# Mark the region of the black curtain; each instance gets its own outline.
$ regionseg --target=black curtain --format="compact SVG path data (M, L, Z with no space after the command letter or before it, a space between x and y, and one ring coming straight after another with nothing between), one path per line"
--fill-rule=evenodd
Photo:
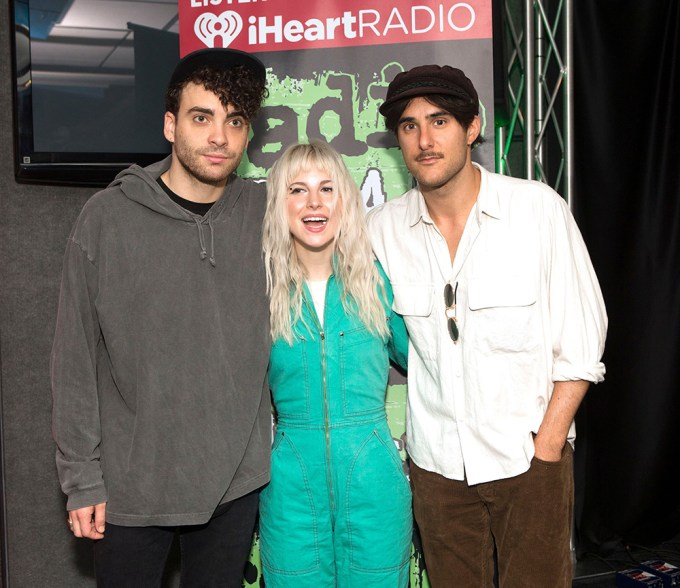
M680 534L680 488L677 481L680 465L680 2L676 0L574 0L575 214L587 242L603 291L609 315L609 330L604 360L607 367L606 381L591 388L577 416L577 507L574 525L577 555L592 551L604 554L630 544L654 546Z

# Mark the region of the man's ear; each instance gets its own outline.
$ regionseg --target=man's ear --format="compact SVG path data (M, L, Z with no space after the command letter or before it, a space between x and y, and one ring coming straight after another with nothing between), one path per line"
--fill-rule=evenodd
M176 120L174 114L166 110L164 117L164 135L167 140L171 143L175 143L175 124Z
M467 130L467 142L468 146L472 145L479 135L481 130L481 124L480 119L478 115L476 115L471 122Z

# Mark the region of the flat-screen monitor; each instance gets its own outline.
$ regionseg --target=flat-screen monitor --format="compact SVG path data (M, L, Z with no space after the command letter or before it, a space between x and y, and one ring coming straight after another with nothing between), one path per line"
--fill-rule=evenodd
M133 163L146 165L167 155L171 150L163 135L164 93L172 71L179 59L178 0L10 0L10 16L13 20L15 92L14 100L15 142L15 170L17 181L62 184L99 186L108 184L118 172Z

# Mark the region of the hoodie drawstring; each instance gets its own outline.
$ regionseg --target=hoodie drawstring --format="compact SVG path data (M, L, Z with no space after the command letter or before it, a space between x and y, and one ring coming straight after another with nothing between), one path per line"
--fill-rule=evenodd
M210 237L211 255L209 259L210 264L214 267L216 266L215 254L214 241L214 230L212 222L212 216L208 216L208 225L210 229Z
M200 253L200 259L203 260L208 257L201 219L194 217L194 220L198 230L199 242L201 250ZM211 254L209 260L211 265L215 267L216 265L214 245L214 229L212 223L212 217L208 216L208 224L210 231L210 240Z

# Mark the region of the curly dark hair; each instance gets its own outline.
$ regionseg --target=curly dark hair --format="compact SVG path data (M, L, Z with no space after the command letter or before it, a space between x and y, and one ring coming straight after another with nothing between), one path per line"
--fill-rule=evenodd
M182 91L187 84L192 82L202 86L208 91L215 93L219 98L222 105L226 108L228 104L232 104L234 108L244 113L245 118L249 121L253 120L258 113L264 100L269 95L264 81L258 78L251 69L245 66L239 65L225 70L208 66L198 69L190 76L179 83L168 87L165 97L165 106L167 111L177 116Z
M466 132L479 110L478 105L467 100L452 95L436 94L421 95L421 97L452 115ZM388 130L396 134L400 118L408 105L415 97L407 97L403 99L395 102L384 109L385 124ZM481 144L485 141L480 133L471 146L473 148Z

